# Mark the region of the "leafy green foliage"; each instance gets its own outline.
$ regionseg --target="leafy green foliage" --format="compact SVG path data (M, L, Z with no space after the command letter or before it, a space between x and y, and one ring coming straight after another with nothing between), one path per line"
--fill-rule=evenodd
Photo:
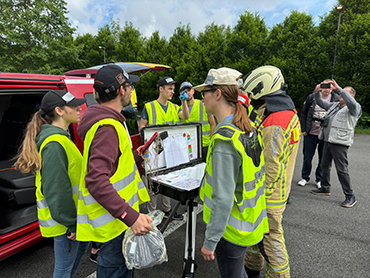
M167 75L180 82L189 81L195 85L203 83L209 69L227 66L238 70L244 75L261 65L273 65L280 68L289 87L287 92L293 99L299 111L306 98L320 82L333 76L340 86L353 86L357 90L356 98L362 105L364 113L359 122L360 126L369 126L370 100L370 23L370 2L366 0L339 0L337 4L344 7L340 15L340 27L337 33L339 14L335 7L321 18L321 22L315 26L312 16L302 12L294 11L280 22L269 29L259 14L246 11L240 15L234 27L211 23L197 34L192 33L190 26L179 23L170 39L162 38L157 30L149 37L144 37L131 22L125 22L122 28L119 20L111 22L98 30L96 35L87 34L76 35L68 20L65 0L1 0L0 5L0 71L20 72L24 70L61 74L69 70L94 66L104 63L104 50L98 46L105 47L106 61L147 62L169 65L172 69L161 72L152 72L144 75L136 87L138 95L139 109L146 103L158 97L158 79ZM335 67L333 68L334 53L337 39L338 41ZM177 93L172 101L179 103Z
M71 27L66 16L67 12L65 0L30 0L26 1L16 0L2 0L0 3L0 48L2 55L0 62L6 71L13 71L18 72L32 70L38 70L43 72L64 71L66 57L73 56L77 58L79 54L79 49L69 43L75 30Z

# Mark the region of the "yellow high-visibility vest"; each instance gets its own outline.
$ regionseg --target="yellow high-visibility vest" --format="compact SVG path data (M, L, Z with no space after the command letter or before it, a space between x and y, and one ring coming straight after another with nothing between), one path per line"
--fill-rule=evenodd
M196 99L189 116L189 120L183 120L184 123L194 122L203 124L202 125L202 146L204 147L209 146L211 138L211 129L210 125L208 121L208 115L207 115L205 107L202 101ZM181 108L182 110L182 105Z
M145 104L146 109L148 114L148 126L155 125L159 125L166 124L173 125L181 123L180 120L179 115L178 115L180 107L178 105L171 103L173 102L168 101L168 105L167 112L165 112L160 104L157 100L153 101Z
M86 135L84 142L84 151L77 212L77 240L82 241L106 242L122 234L128 227L120 220L114 217L92 197L86 187L85 178L87 171L90 148L96 132L98 128L105 125L109 125L114 127L117 133L119 141L119 147L121 154L118 161L117 170L109 180L119 195L134 209L139 212L139 204L146 202L150 200L147 190L140 177L140 175L135 163L128 135L126 130L120 121L108 118L95 123L89 130Z
M261 144L261 138L257 136L256 130L252 138L248 138L245 133L230 126L223 126L216 131L212 138L207 157L206 174L200 189L200 199L204 202L203 213L203 219L207 224L210 220L212 205L212 196L213 192L212 179L212 153L216 140L231 141L234 148L242 158L243 180L244 185L243 190L242 199L239 201L234 193L234 201L231 213L223 237L227 240L237 245L244 246L251 246L260 242L265 234L269 231L266 209L265 192L265 176L264 159ZM251 145L255 147L254 153L259 154L251 157L246 150L244 144L245 140L252 140Z
M73 142L69 138L64 135L59 134L55 134L46 138L42 144L39 151L40 160L42 166L42 160L41 153L43 149L48 143L53 142L58 142L64 149L66 153L68 160L68 175L70 179L71 183L73 196L72 197L77 207L78 194L79 186L82 164L82 156L80 152ZM60 235L65 234L68 228L54 220L51 215L47 202L42 192L41 173L39 169L36 174L36 192L37 208L39 224L40 230L43 237L55 237Z

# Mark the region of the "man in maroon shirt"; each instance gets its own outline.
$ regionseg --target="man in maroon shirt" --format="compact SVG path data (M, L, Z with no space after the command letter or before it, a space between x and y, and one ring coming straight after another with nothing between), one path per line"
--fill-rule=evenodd
M128 204L119 194L112 184L110 179L116 171L119 164L119 159L121 155L119 144L119 139L115 128L111 125L103 125L97 129L93 138L90 149L88 160L87 173L85 177L85 182L86 188L94 199L115 218L118 219L132 229L135 234L144 234L153 229L150 223L152 220L149 216L139 213ZM97 73L94 82L94 96L101 105L95 105L88 107L78 128L78 133L82 139L85 139L87 133L94 124L104 119L112 119L120 122L125 126L125 117L119 112L130 103L131 95L131 84L139 81L139 77L132 75L128 75L121 67L114 65L109 65L100 69ZM98 262L98 277L133 277L133 270L129 271L126 267L122 251L123 233L107 242L102 243L98 243L99 251ZM136 151L134 151L134 156L136 160L141 159ZM132 159L130 156L126 159ZM126 163L132 162L126 160Z

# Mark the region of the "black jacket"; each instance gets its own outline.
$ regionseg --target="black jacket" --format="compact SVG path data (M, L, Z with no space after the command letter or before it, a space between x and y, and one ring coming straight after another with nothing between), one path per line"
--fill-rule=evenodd
M314 111L316 104L315 97L315 92L313 92L313 93L309 95L304 103L301 113L301 117L300 119L301 123L301 127L302 133L305 132L309 133L310 130L312 125L312 119ZM339 95L333 92L331 92L331 97L330 102L334 102L339 101Z

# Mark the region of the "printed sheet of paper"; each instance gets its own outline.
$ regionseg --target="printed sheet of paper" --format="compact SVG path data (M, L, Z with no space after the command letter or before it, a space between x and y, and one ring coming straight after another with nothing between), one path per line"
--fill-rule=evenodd
M170 173L165 175L160 175L156 177L152 177L151 179L179 189L184 190L190 191L191 190L199 187L204 175L206 163L201 163L191 167L190 167L176 171Z
M164 147L164 153L165 157L166 165L167 168L174 167L181 164L190 162L189 161L189 153L186 134L182 134L178 133L179 134L174 134L168 137L163 141Z

